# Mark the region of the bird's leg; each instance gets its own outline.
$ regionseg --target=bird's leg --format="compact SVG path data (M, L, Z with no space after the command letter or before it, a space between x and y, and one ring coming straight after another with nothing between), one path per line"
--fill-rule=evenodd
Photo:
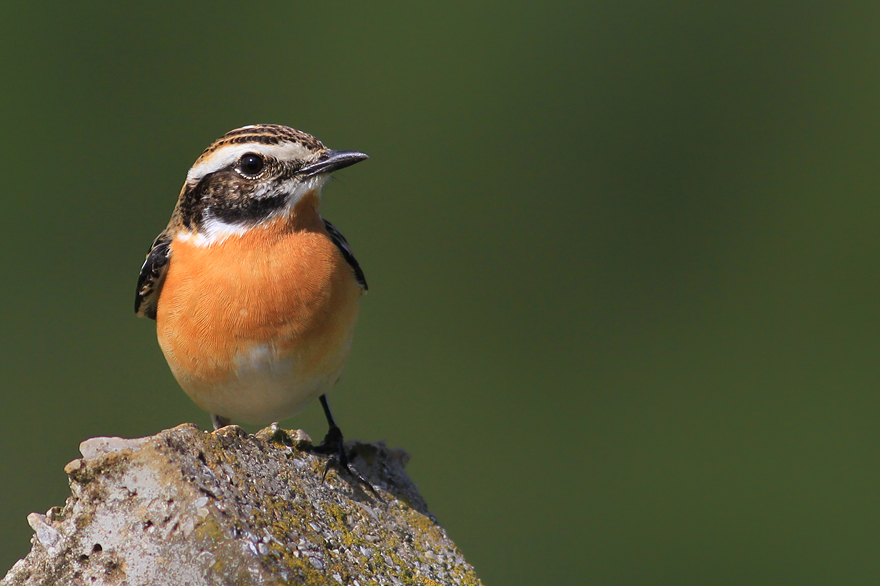
M223 427L230 425L231 421L229 418L214 414L211 414L211 419L214 429L217 430Z
M381 499L375 489L366 479L350 466L349 459L344 447L343 439L343 435L339 427L337 426L330 410L326 395L322 394L319 399L329 426L329 429L322 443L314 447L313 451L320 454L325 454L329 456L327 463L324 470L324 479L331 465L337 464L341 468L346 470L362 484L368 488L376 497Z

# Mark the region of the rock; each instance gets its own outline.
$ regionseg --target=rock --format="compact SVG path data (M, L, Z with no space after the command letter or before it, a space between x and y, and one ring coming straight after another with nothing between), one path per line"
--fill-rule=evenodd
M72 494L63 508L54 507L45 515L33 513L27 518L35 533L31 553L12 567L0 586L49 585L166 585L331 584L354 585L435 584L480 585L477 575L435 520L403 468L410 457L402 450L357 441L346 443L354 465L375 488L380 498L368 491L353 478L332 468L323 481L326 459L309 453L311 441L303 431L285 431L274 424L252 436L233 425L209 434L188 423L144 439L94 438L80 444L83 457L66 465Z

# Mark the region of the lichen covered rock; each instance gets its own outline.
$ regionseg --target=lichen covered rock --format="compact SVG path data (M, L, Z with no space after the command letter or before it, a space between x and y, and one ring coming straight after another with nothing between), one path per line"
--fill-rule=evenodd
M344 472L341 476L333 468L323 481L325 458L309 454L310 440L302 431L290 432L274 426L250 436L234 425L209 434L192 425L184 425L141 439L95 438L81 444L82 458L67 464L72 494L65 506L52 508L46 515L32 513L27 519L34 531L32 552L11 569L0 586L49 585L157 585L338 584L347 585L448 584L472 585L480 583L473 570L428 511L427 507L403 469L409 457L404 451L361 442L347 442L355 466L378 491L379 499Z

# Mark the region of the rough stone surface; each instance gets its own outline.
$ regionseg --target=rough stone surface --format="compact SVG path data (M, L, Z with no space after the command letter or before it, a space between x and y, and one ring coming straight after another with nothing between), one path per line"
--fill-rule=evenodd
M188 423L144 439L94 438L80 444L83 457L66 465L72 493L64 507L55 507L44 515L33 513L27 519L34 531L32 552L9 571L0 586L49 585L263 585L290 584L393 585L480 584L473 570L434 519L403 469L409 457L404 451L361 442L347 442L355 467L377 488L381 501L351 478L332 469L323 482L325 459L309 453L309 436L272 426L252 436L233 425L209 434Z

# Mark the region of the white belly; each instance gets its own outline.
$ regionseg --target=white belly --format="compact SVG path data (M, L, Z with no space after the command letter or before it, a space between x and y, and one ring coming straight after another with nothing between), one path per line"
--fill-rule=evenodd
M299 366L295 356L280 354L272 344L254 345L249 351L236 354L234 358L234 370L226 380L207 384L190 379L181 373L174 373L189 396L203 409L211 413L246 423L266 424L294 416L320 395L329 391L341 375L341 366L331 371L305 372ZM351 342L339 350L343 357L338 363L343 363Z

